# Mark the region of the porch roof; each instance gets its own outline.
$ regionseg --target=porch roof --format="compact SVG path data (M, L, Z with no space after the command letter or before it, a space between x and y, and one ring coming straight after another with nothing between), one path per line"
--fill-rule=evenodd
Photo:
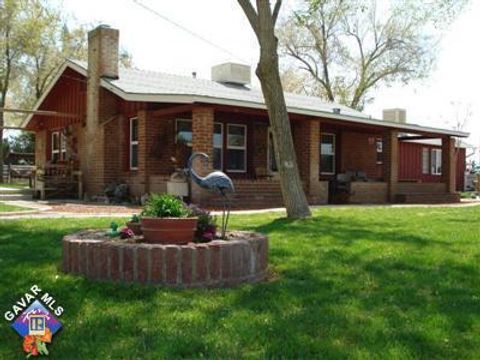
M127 101L157 102L191 104L196 103L203 103L244 107L258 109L267 109L260 89L230 84L225 84L209 80L136 69L119 68L119 79L115 80L103 78L100 85ZM461 137L468 137L469 133L453 130L436 128L412 124L404 124L377 119L351 108L331 102L326 102L317 97L289 93L285 93L285 99L289 113L333 119L342 122L356 123L397 129L406 132L423 133ZM49 87L35 105L34 110L38 110L44 99L66 68L70 68L87 77L87 62L67 60L60 69ZM29 115L24 124L28 123L33 116ZM340 109L340 113L334 113L335 108Z

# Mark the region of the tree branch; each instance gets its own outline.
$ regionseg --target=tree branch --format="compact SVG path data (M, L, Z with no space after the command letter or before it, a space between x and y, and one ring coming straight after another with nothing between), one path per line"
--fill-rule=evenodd
M243 10L251 26L258 38L259 34L258 14L256 12L250 1L251 0L237 0L239 4Z
M273 24L275 25L278 18L278 17L282 2L282 0L277 0L274 7L273 12L272 19L273 17Z

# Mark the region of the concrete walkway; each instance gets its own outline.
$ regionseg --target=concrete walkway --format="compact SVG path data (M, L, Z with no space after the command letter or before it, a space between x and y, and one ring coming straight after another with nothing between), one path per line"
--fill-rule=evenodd
M131 208L88 203L77 201L68 202L62 201L55 202L51 201L49 202L28 200L13 200L11 201L1 201L7 204L28 208L28 211L16 212L0 213L0 220L15 219L31 219L54 218L80 218L103 217L115 217L124 218L132 216L132 214L140 212L140 208L136 207ZM428 208L455 207L461 207L480 206L480 200L472 200L464 200L460 203L450 204L403 204L381 205L332 205L312 206L311 209L348 208ZM272 212L279 213L285 213L285 208L268 208L270 209L244 210L232 211L231 214L260 214ZM88 208L88 212L74 211L74 210L83 207ZM221 211L213 211L212 214L217 215L221 215ZM68 211L68 207L72 207L72 211ZM57 205L62 203L62 207ZM99 211L94 211L96 207ZM60 211L55 209L62 209ZM114 211L117 209L121 211Z

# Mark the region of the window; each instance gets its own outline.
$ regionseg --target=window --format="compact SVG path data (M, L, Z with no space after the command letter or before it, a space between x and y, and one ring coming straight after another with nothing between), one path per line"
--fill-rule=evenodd
M441 149L432 149L431 152L431 174L434 175L441 175L442 171L442 154Z
M376 141L376 160L377 164L382 164L383 162L383 139L381 138L377 138Z
M130 121L130 169L135 171L138 167L138 118L131 118Z
M213 168L217 170L221 170L223 167L223 124L219 123L214 123L213 146Z
M272 173L272 172L276 172L279 170L278 169L275 156L275 151L272 131L269 128L268 135L268 155L267 153L268 159L268 171Z
M177 143L182 142L186 145L190 147L192 146L192 121L188 119L177 119L176 122L176 141Z
M246 139L247 127L244 125L227 125L227 170L233 172L246 172Z
M427 175L430 173L430 168L429 170L430 162L430 156L429 148L425 147L423 148L422 149L422 174Z
M62 132L60 138L60 157L62 161L68 160L67 159L67 139L66 135Z
M325 133L321 135L321 139L320 156L321 156L320 163L320 168L321 174L330 175L335 174L335 136L336 135L332 134Z
M59 162L60 158L60 132L56 131L51 133L51 159L53 163Z

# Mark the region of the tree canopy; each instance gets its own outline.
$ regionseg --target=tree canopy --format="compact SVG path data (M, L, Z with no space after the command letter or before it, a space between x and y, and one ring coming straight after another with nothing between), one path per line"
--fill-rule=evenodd
M397 1L355 0L304 0L295 12L285 20L278 32L281 41L282 53L290 60L288 72L293 68L303 70L308 76L301 87L298 81L292 81L291 72L283 83L292 84L291 91L302 91L361 110L365 104L372 100L372 91L381 84L388 86L396 82L408 83L413 80L428 76L436 60L439 40L448 26L465 6L468 0L447 0L429 1L419 0Z

